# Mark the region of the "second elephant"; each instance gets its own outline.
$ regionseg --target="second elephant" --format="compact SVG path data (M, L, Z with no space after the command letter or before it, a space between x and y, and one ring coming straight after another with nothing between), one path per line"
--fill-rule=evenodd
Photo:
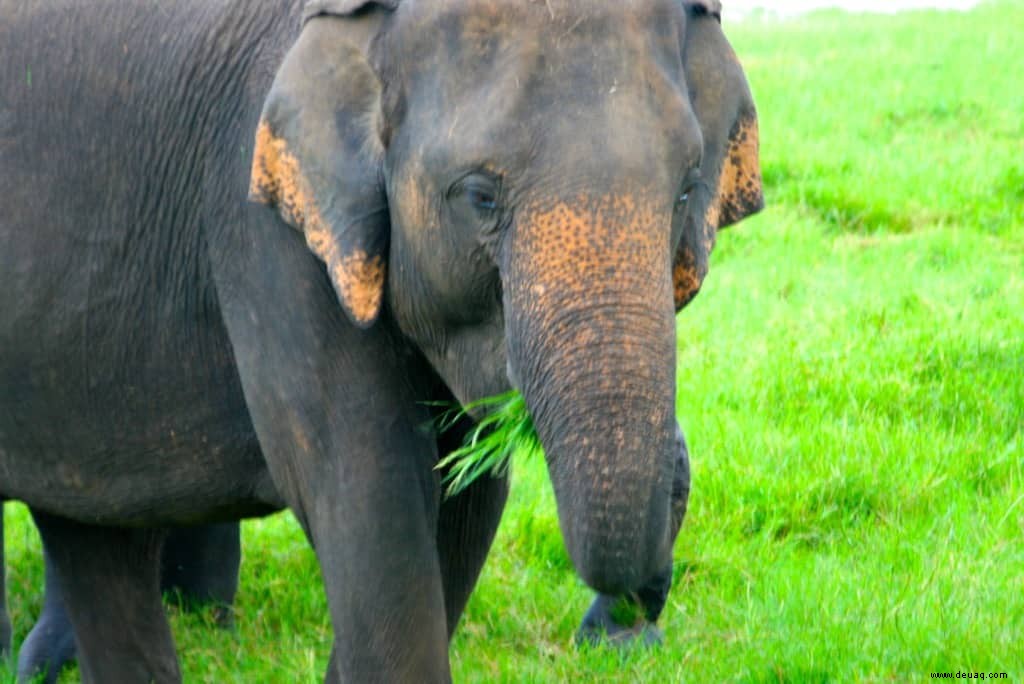
M232 623L231 608L237 590L241 552L239 523L223 523L213 525L177 529L170 533L163 549L161 567L161 590L187 609L207 605L216 605L218 622L224 627ZM61 669L75 659L74 632L64 604L64 594L45 548L45 593L42 613L20 647L17 668L18 681L40 681L46 684L55 684ZM0 599L0 626L10 624ZM0 549L2 549L3 517L0 509ZM4 560L0 552L0 564Z

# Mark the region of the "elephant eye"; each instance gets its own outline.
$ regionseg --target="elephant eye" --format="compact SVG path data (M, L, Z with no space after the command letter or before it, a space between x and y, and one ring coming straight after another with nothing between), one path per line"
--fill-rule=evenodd
M449 190L448 195L449 201L470 209L482 218L491 218L499 208L500 186L498 180L489 176L478 173L472 173L463 177L454 183Z
M467 198L472 205L478 209L486 211L494 211L497 207L497 202L495 194L488 189L475 186L466 188L466 194Z

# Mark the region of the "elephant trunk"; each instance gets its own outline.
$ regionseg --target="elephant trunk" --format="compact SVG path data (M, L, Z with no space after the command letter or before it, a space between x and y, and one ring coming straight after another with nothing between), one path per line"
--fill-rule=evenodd
M670 236L664 216L628 195L575 199L527 212L517 222L505 284L510 369L525 398L545 450L567 549L581 577L598 592L619 593L635 590L670 561L669 511L674 460L675 331L670 269Z

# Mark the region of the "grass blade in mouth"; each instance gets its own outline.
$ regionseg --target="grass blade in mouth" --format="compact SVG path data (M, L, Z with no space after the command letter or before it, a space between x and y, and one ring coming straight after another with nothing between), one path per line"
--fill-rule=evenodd
M462 445L443 457L434 468L441 470L448 469L443 481L446 486L445 495L450 498L462 491L480 476L488 473L497 476L504 476L508 471L513 455L518 452L528 456L541 452L541 446L522 395L517 391L513 390L503 394L477 400L463 407L451 409L441 414L437 422L438 431L448 430L472 410L483 409L485 414L467 435Z

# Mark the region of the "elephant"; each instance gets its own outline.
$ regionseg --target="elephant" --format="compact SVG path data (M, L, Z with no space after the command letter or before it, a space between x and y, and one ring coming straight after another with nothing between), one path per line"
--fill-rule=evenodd
M241 549L239 525L235 522L176 529L170 532L161 553L160 590L186 609L209 605L215 606L215 619L220 626L229 627L233 621L230 607L237 591ZM62 669L75 659L74 637L71 623L64 606L63 592L49 556L44 550L45 572L45 595L42 613L22 645L18 656L17 673L19 681L40 681L46 684L55 684ZM7 626L5 646L10 647L10 622L0 600L0 623ZM0 540L3 534L3 517L0 509ZM4 593L0 584L0 597Z
M624 636L644 640L664 605L671 579L672 547L686 509L690 468L676 417L676 313L699 292L718 231L763 208L756 109L743 70L721 29L719 4L712 0L310 0L184 0L156 4L142 0L0 1L0 244L0 496L28 504L63 590L85 682L180 682L180 669L159 596L159 554L169 527L242 519L290 507L317 555L334 633L326 681L451 681L448 645L488 553L507 497L508 479L495 473L446 498L437 464L482 417L476 400L517 389L524 399L544 451L564 543L578 576L598 594L581 627L581 638L619 622L608 612L613 601L631 602L641 613ZM446 433L431 429L440 404L466 406L470 413Z

